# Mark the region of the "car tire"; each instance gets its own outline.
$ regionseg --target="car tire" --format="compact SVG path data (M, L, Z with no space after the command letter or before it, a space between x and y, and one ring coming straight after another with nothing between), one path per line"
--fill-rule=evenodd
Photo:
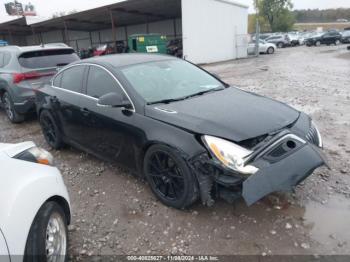
M274 54L275 50L273 47L269 47L267 50L267 53L270 54Z
M320 45L321 47L321 42L320 41L316 41L315 44L315 46L319 47Z
M40 209L35 217L29 233L26 245L24 258L24 262L42 262L51 261L50 258L57 258L53 261L65 262L68 261L68 257L67 253L68 249L68 232L66 215L60 205L55 202L50 202L45 203Z
M277 44L278 49L279 48L283 48L284 47L284 43L280 42Z
M335 43L336 46L340 44L340 40L336 40Z
M57 150L62 148L64 146L63 137L61 132L56 122L51 114L48 110L44 110L40 113L39 120L42 131L43 134L46 141L52 148Z
M13 123L16 124L23 122L25 119L24 115L19 114L16 110L15 110L13 101L9 93L7 92L5 92L1 98L4 109L8 119Z
M144 158L144 162L143 166L144 174L155 196L165 205L178 209L184 209L189 207L197 201L199 196L198 183L196 178L187 164L185 160L181 157L179 152L167 146L161 145L152 145L147 151Z

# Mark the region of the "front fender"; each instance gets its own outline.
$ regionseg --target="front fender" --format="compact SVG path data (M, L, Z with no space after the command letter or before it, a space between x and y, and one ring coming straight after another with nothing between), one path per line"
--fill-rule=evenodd
M0 176L2 182L0 196L2 200L7 199L0 202L0 227L6 237L9 251L11 256L24 254L26 243L30 228L37 213L41 206L49 199L53 197L59 197L65 199L69 206L69 199L67 191L62 178L59 172L56 168L8 158L4 161L0 158L2 169Z

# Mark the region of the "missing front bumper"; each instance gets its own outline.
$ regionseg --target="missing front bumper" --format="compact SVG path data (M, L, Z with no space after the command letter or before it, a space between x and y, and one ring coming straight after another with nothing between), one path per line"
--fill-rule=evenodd
M292 152L285 157L274 161L265 156L261 156L256 160L251 163L260 169L257 173L249 177L234 173L221 165L216 161L208 157L208 155L204 154L197 158L192 164L193 169L199 183L200 192L202 203L207 206L212 206L216 197L222 198L231 203L241 194L248 206L253 204L273 192L290 191L296 186L312 174L314 170L323 165L328 166L325 158L321 150L314 145L307 142L303 142L306 144L302 144Z
M267 195L274 192L283 191L291 191L296 186L312 174L314 170L323 165L327 165L325 158L319 150L314 146L308 143L307 143L297 151L285 158L277 162L266 165L259 170L256 174L251 176L243 182L242 195L248 206L253 204Z

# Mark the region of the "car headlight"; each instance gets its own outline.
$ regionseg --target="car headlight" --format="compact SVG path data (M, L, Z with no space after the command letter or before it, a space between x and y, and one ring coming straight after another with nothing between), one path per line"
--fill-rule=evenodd
M226 140L206 135L202 137L208 149L213 156L217 159L225 166L239 173L248 175L255 174L259 169L251 165L246 165L245 160L248 156L252 154L253 152L233 143Z
M313 126L317 134L318 144L319 147L322 148L323 148L323 142L321 134L318 128L314 122L312 122L312 126Z
M27 150L26 150L14 157L16 159L27 161L40 164L49 165L53 165L53 156L47 151L41 148L37 147L33 147Z

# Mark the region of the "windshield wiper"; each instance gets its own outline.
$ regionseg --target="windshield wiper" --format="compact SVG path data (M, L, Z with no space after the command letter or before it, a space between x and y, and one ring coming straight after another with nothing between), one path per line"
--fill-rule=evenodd
M202 91L197 93L182 97L173 99L166 99L154 102L150 102L146 104L148 105L161 104L168 104L174 102L181 101L194 97L204 95L204 94L219 91L226 89L221 87L219 88L217 88L209 90Z

